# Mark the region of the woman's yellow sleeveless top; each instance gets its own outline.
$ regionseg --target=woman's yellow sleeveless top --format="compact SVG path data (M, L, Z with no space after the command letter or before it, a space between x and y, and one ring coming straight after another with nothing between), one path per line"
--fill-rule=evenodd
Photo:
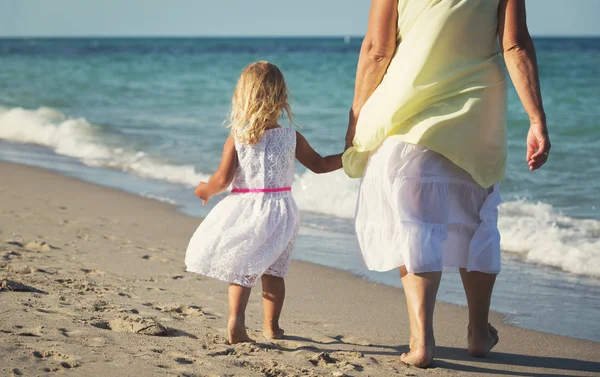
M352 147L345 152L343 158L344 169L349 176L357 178L362 176L370 154L389 136L405 142L424 146L441 154L466 171L483 187L489 187L504 177L506 157L506 73L498 42L498 0L398 0L398 45L394 56L382 81L361 110Z

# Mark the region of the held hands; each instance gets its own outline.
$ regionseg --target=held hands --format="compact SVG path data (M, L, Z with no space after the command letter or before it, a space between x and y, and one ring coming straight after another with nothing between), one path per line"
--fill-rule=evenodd
M203 200L203 205L205 205L211 197L211 196L207 189L207 183L203 182L200 182L194 193L198 197Z
M358 117L352 109L351 109L349 113L349 118L347 132L345 139L345 143L344 152L348 149L353 146L353 141L355 134L356 130L356 126L358 119Z
M530 170L533 171L538 169L545 164L548 158L551 147L547 127L545 123L531 123L526 142L527 144L527 148L526 161L528 162Z

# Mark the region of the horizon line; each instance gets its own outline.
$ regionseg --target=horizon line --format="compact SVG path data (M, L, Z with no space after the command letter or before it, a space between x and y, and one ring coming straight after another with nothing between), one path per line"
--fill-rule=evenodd
M244 39L255 39L262 38L283 39L287 38L308 39L325 39L342 38L359 39L364 38L364 35L346 35L342 34L336 35L269 35L186 35L182 34L172 35L94 35L16 35L12 36L8 35L0 35L0 39L90 39L94 38L101 39L225 39L229 38ZM534 38L600 38L600 34L539 34L531 36Z

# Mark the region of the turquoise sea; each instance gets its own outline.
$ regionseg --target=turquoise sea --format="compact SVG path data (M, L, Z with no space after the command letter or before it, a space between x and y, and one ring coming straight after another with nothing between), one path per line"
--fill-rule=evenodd
M201 217L209 211L193 195L193 187L215 169L228 131L223 125L237 78L244 65L259 59L271 60L283 70L293 96L292 107L301 131L318 151L324 154L341 152L361 38L143 39L0 39L0 159L44 167L65 174L177 205L183 212ZM600 186L600 39L536 39L542 86L553 146L549 163L540 172L530 173L525 162L525 137L529 123L513 89L509 90L509 156L507 177L500 186L505 201L500 210L503 262L493 299L493 309L505 313L507 322L532 329L600 341ZM293 191L304 218L295 258L351 271L359 276L399 287L397 272L371 273L364 268L354 239L352 221L358 181L345 177L341 171L317 177L298 165ZM439 295L440 300L465 305L458 274L446 274Z

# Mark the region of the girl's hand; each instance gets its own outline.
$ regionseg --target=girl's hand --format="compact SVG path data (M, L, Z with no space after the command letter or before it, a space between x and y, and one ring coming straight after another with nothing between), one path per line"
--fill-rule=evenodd
M530 170L533 171L538 169L545 164L548 158L551 147L547 126L543 123L531 123L527 138L527 148L526 161L528 162Z
M207 191L207 183L203 182L200 182L194 193L198 197L203 200L203 205L205 205L211 197Z

